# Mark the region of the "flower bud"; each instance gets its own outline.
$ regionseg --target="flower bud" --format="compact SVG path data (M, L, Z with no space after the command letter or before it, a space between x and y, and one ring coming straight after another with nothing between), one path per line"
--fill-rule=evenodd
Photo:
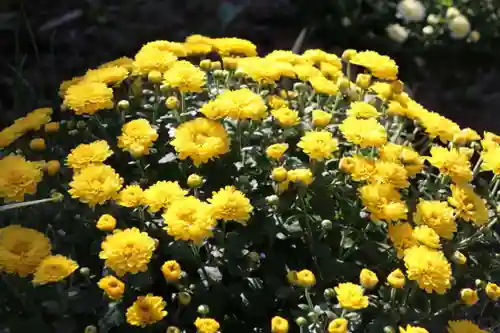
M213 71L213 75L215 78L222 79L225 77L225 72L223 70L217 69Z
M448 24L448 27L451 33L452 38L459 39L465 38L469 33L471 28L470 22L469 21L465 16L461 15L459 15L451 20Z
M80 274L84 276L89 276L90 272L90 269L87 267L81 267L79 270Z
M324 290L324 297L327 298L332 298L335 294L334 290L332 288L328 288Z
M83 129L87 127L85 126L87 126L85 121L81 120L79 121L77 121L76 126L77 129Z
M54 133L59 131L60 126L59 122L50 122L46 124L45 123L44 130L47 133Z
M181 331L178 327L174 326L169 326L166 331L166 333L181 333Z
M478 42L480 40L481 36L480 32L476 30L473 30L472 32L471 30L468 40L474 43Z
M57 174L59 172L60 168L60 162L57 160L51 160L46 163L45 168L46 171L49 176L53 176Z
M171 96L166 99L165 104L168 109L172 109L177 108L179 104L179 100L175 96Z
M311 321L315 322L317 320L318 314L316 312L312 311L308 313L307 316Z
M35 151L42 151L46 149L46 144L44 139L42 138L37 138L32 140L31 140L29 144L30 149L34 150Z
M97 332L97 327L93 325L89 325L85 327L84 332L85 333L97 333L98 331Z
M225 57L222 59L223 63L224 69L235 69L237 66L237 59L230 57Z
M188 186L192 188L196 188L200 186L203 182L203 178L197 174L192 174L188 176L187 182Z
M179 303L183 305L188 305L191 301L191 295L189 293L185 292L180 292L178 296Z
M121 110L125 110L129 109L130 105L129 101L127 100L120 100L117 104L118 108Z
M287 170L283 167L277 167L279 168L274 168L272 171L271 178L276 181L279 182L285 181L287 178Z
M451 258L453 262L459 265L463 265L466 264L467 260L466 256L462 253L459 251L455 251L452 256L452 258Z
M279 197L276 195L271 195L266 197L266 202L270 205L276 205L279 201Z
M426 35L432 35L434 32L434 28L432 26L428 25L422 28L422 32Z
M460 11L457 8L453 7L449 7L446 12L446 19L452 19L456 17L461 15Z
M397 9L398 15L402 17L407 22L418 22L422 21L425 17L425 12L426 10L424 5L418 0L403 0L397 5Z
M476 279L475 282L475 284L477 288L481 288L483 285L484 283L485 282L480 279Z
M165 83L160 86L160 91L165 94L166 93L168 93L170 89L171 88L169 84Z
M341 78L338 83L339 89L343 94L347 93L351 84L350 85L350 80L346 78Z
M309 88L308 87L305 83L301 82L298 82L293 85L293 89L298 91L301 92L305 91Z
M297 317L295 321L298 326L303 326L307 325L307 319L303 317Z
M437 15L433 14L429 14L427 18L427 23L431 25L435 25L439 23L440 19L441 18Z
M396 332L394 328L390 326L386 326L383 328L383 332L386 333L394 333Z
M479 297L478 296L477 291L474 290L469 288L465 288L460 291L460 296L463 303L470 306L475 304L479 301Z
M371 83L371 75L367 74L358 74L356 79L356 83L360 88L364 89L368 89Z
M498 301L500 298L500 287L496 284L492 283L488 283L485 288L485 291L488 297L489 298L494 301Z
M207 59L203 59L205 60L201 60L199 64L199 67L203 69L207 70L211 68L211 60Z
M348 62L357 54L357 51L352 49L347 49L342 53L341 57L343 61Z
M209 307L206 305L200 305L199 307L198 305L197 312L202 315L207 315L210 311Z
M387 283L393 288L398 289L403 288L404 284L405 286L406 279L403 272L399 269L397 269L392 272L391 272L387 278Z
M259 253L258 253L254 251L248 253L248 256L252 262L258 262L260 261L260 257Z
M332 221L331 221L327 219L326 219L321 222L321 227L325 230L331 230L333 226Z
M242 70L240 69L236 69L235 73L234 74L235 77L238 78L244 78L246 77L246 73Z
M148 73L148 80L153 83L157 84L161 82L162 80L162 74L160 71L154 70Z
M360 274L360 283L363 288L367 289L371 289L375 287L378 283L379 282L378 278L374 272L370 270L366 269L362 269L361 273Z
M408 38L409 34L409 30L405 27L397 23L395 24L391 24L386 27L386 32L389 38L398 43L404 43Z

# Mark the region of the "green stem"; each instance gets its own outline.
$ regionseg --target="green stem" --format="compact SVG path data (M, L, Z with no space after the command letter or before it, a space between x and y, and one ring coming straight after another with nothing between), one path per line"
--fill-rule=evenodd
M205 279L208 283L210 285L214 284L213 283L205 268L205 266L203 262L199 253L199 246L198 248L195 244L191 243L190 246L192 250L193 254L194 257L200 266L201 269ZM209 289L209 286L206 286L207 290Z
M314 310L314 306L311 299L308 288L304 288L304 292L307 303L310 309L310 311L313 311Z
M319 263L317 257L315 253L315 246L312 228L311 225L307 211L306 204L301 192L300 193L300 189L298 194L300 205L301 203L301 208L304 215L305 228L302 226L305 230L308 241L306 242L308 243L313 260L320 279L322 279L322 275Z

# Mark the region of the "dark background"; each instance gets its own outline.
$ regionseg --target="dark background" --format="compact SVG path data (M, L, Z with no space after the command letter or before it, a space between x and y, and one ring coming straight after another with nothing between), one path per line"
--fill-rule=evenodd
M313 0L135 0L73 0L67 1L51 0L3 0L0 4L0 90L1 128L35 107L60 104L57 94L60 81L83 74L87 69L124 55L131 56L146 42L158 39L181 41L188 35L195 33L211 36L231 36L249 39L256 44L261 55L276 49L291 49L301 30L307 26L308 32L302 48L320 48L340 54L344 48L373 49L395 58L400 66L401 77L417 100L426 107L451 118L464 127L500 132L500 122L497 115L500 104L498 38L485 36L477 45L448 40L439 45L425 46L420 40L409 40L400 47L385 36L385 27L394 17L394 6L391 2L362 0L343 1ZM351 17L351 26L344 27L341 17Z

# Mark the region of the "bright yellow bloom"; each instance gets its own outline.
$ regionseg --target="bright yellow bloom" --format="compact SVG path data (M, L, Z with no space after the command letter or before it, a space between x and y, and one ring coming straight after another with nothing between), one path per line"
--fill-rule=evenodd
M413 231L413 237L419 244L424 245L432 249L438 249L441 247L439 235L437 234L435 230L426 225L420 225L422 226L417 226Z
M201 70L197 67L191 64L189 61L182 60L176 62L165 72L164 77L164 83L171 87L176 88L183 93L188 92L202 92L204 86L206 82L206 76L205 72Z
M119 84L128 77L128 71L126 68L119 66L109 66L100 68L88 70L83 77L84 82L94 82L103 83L109 85Z
M295 73L300 80L305 81L309 80L315 77L323 75L320 70L313 66L309 64L298 64L293 67Z
M211 207L210 206L212 216L216 219L226 221L226 222L233 221L237 222L245 226L250 218L254 206L251 205L250 200L246 197L244 193L238 190L233 186L226 186L217 192L213 192L212 197L207 201L210 203Z
M369 184L360 188L359 192L363 203L367 208L370 213L370 218L374 221L392 221L405 220L407 213L407 207L404 201L401 200L399 192L395 188L388 184Z
M140 118L131 121L122 126L122 134L118 138L118 147L130 153L133 157L137 157L149 154L149 150L154 142L158 139L158 134L157 132L146 119Z
M302 54L301 58L307 62L311 63L316 65L322 62L325 62L333 65L340 70L342 68L342 64L340 59L337 55L326 52L320 49L308 49Z
M133 67L133 59L124 56L114 60L104 63L97 68L103 68L114 67L119 66L117 67L122 67L128 70L129 71L131 71Z
M320 70L324 77L335 82L339 79L343 77L344 75L341 68L338 67L327 62L320 62L319 66Z
M359 310L368 307L369 303L368 297L363 295L363 288L359 285L348 282L349 283L341 283L336 287L334 289L338 300L341 307L348 310Z
M118 300L119 299L123 296L125 289L125 284L121 281L115 277L111 275L109 275L100 279L98 283L98 287L102 289L110 299L114 300Z
M334 152L338 150L338 141L333 136L331 132L327 131L310 131L305 133L301 138L297 146L302 149L304 153L308 155L310 159L315 160L321 161L332 158Z
M451 287L451 278L452 274L450 264L442 252L430 249L425 246L415 246L406 250L404 256L404 260L407 271L408 280L413 280L417 282L420 288L429 293L435 292L442 295L446 293Z
M279 80L283 76L294 77L295 73L291 64L284 62L278 62L267 59L256 57L251 57L247 58L242 58L238 60L237 66L237 70L245 74L254 81L261 84L271 84Z
M350 116L358 118L375 118L381 115L374 106L368 103L364 102L353 102L347 110L347 115Z
M358 155L350 156L343 157L340 161L340 168L344 171L350 174L354 181L365 181L371 178L375 170L374 160Z
M455 209L458 216L464 220L472 223L478 227L487 223L489 218L488 208L487 207L484 199L477 195L471 185L463 183L461 184L451 184L452 197L448 197L448 201Z
M120 206L131 208L135 208L142 205L144 202L144 192L139 185L129 185L124 188L118 193L118 197L116 201Z
M168 234L176 239L187 241L191 241L197 244L201 243L206 239L212 237L212 229L216 226L216 221L211 214L210 209L211 209L210 205L205 202L201 202L197 197L190 196L188 197L174 201L162 216L163 216L166 225L164 228Z
M300 119L298 111L292 110L287 107L286 107L274 110L271 111L272 116L276 119L281 126L286 127L294 126L300 123Z
M196 188L202 185L204 180L200 175L196 174L190 174L187 179L187 185L191 188Z
M290 146L286 143L277 143L269 146L266 150L266 155L270 158L278 160L281 158L288 148Z
M460 132L455 134L453 138L453 142L460 145L466 144L466 143L480 140L481 136L474 130L470 128L465 128L460 131Z
M416 207L416 211L414 214L414 220L417 225L426 225L433 229L439 236L449 240L453 238L453 234L457 231L457 226L455 220L455 215L452 207L451 207L445 202L430 200L420 200Z
M389 224L388 229L388 234L389 238L397 252L398 258L403 258L405 250L417 245L418 245L417 241L413 238L413 229L410 224L405 222L406 223L401 223Z
M97 82L89 82L83 81L79 83L71 86L67 90L64 99L63 104L73 111L78 115L85 114L93 114L100 110L113 108L114 104L113 99L113 90L103 83Z
M161 296L154 296L153 294L149 294L145 296L139 296L133 304L127 309L126 314L126 320L130 325L135 326L145 327L160 321L168 314L165 310L166 303Z
M3 198L6 202L15 201L23 201L26 194L35 194L37 189L37 185L42 181L43 175L40 165L35 162L25 160L24 157L17 155L9 155L0 159L0 198Z
M435 167L439 168L440 172L451 177L454 182L468 182L472 180L472 171L468 156L456 149L449 150L443 147L435 146L430 149L431 156L426 159Z
M327 329L329 333L347 333L348 329L348 321L344 318L336 318L330 322Z
M328 125L331 121L332 117L332 113L323 111L324 110L312 110L312 124L317 127L324 127Z
M279 316L274 316L271 321L271 332L274 333L287 333L289 329L289 325L288 321L284 318Z
M197 318L194 323L194 324L197 329L197 333L215 333L219 330L220 326L220 325L215 319L209 318Z
M486 286L485 289L485 291L487 295L490 299L494 301L498 301L500 298L500 288L497 284L489 282Z
M47 162L44 168L44 169L47 173L49 176L53 176L57 174L60 170L60 168L61 166L59 161L57 160L51 160Z
M227 116L234 119L242 119L261 120L267 116L267 108L264 101L261 96L253 92L247 88L232 91L227 90L218 95L215 100L210 101L201 107L200 112L210 119L219 119Z
M183 123L175 129L175 137L170 143L179 155L179 159L183 160L188 158L192 159L194 165L197 166L228 152L230 144L228 134L222 125L216 121L204 118L197 118Z
M313 181L314 180L313 175L311 170L307 168L300 168L296 169L290 170L287 173L287 179L295 183L300 183L304 185L310 185Z
M265 56L266 59L274 61L283 62L287 62L293 64L300 63L304 63L305 59L299 55L296 54L291 51L285 50L275 50Z
M69 80L64 80L59 86L59 96L62 98L64 98L67 92L67 91L70 87L79 83L82 82L83 78L83 76L77 76L79 77L74 77Z
M305 269L300 271L296 272L296 279L295 284L297 285L305 288L314 286L316 283L316 279L314 273L309 270Z
M388 115L397 116L406 116L407 112L407 108L403 106L400 102L394 101L390 101L388 105L387 112Z
M71 150L66 159L66 164L70 167L76 171L80 170L89 166L97 164L101 164L109 157L113 154L113 152L108 144L105 140L100 140L87 144L80 144L75 148Z
M169 260L164 263L161 268L162 273L166 280L171 281L176 281L180 279L181 277L182 272L181 267L177 261L173 260Z
M358 74L356 78L356 85L362 89L366 90L367 89L370 87L372 78L371 75L367 74L361 74Z
M429 135L430 138L434 138L438 137L441 141L441 142L446 143L453 140L456 135L460 134L461 129L456 123L445 117L433 112L423 112L418 119L421 124Z
M268 98L268 103L272 110L273 109L278 109L284 107L288 107L289 105L288 101L278 96L274 95L270 95Z
M103 214L98 220L96 226L99 230L104 231L111 231L115 229L116 227L117 222L115 218L112 215L108 214Z
M287 170L283 167L277 167L272 170L271 177L274 181L281 182L285 181L287 178Z
M357 119L354 117L348 117L340 124L339 129L348 142L361 146L362 148L371 147L379 147L387 142L387 134L384 127L373 118L365 119Z
M381 55L374 51L362 51L353 56L350 60L351 63L367 68L371 73L374 76L380 79L393 80L397 80L398 71L398 67L394 60L393 60L387 56Z
M252 57L257 55L256 45L247 40L238 38L217 38L211 40L211 43L218 52L219 53L224 56L235 55L243 55L248 57Z
M162 51L168 51L172 53L178 57L184 57L188 55L186 48L184 43L172 42L164 40L158 40L150 42L149 42L143 46L143 49L148 49L153 48Z
M123 230L116 229L113 234L107 236L101 244L101 251L98 256L105 261L105 266L113 270L117 276L121 277L128 273L135 274L146 271L156 246L155 240L149 236L146 232L142 232L135 227Z
M406 169L401 165L397 163L391 162L381 161L379 160L375 162L374 168L375 167L374 171L371 176L370 181L371 182L379 184L388 184L396 188L407 188L409 185L407 173Z
M329 95L335 95L338 93L339 89L336 83L332 81L328 80L328 79L321 75L319 75L309 78L309 81L313 88L316 92Z
M415 326L407 325L405 330L403 327L399 327L399 332L402 333L430 333L424 328Z
M123 182L123 178L110 166L102 164L103 165L95 165L84 168L78 173L74 175L72 181L69 183L70 187L69 192L73 198L78 199L82 202L87 204L92 207L98 204L101 205L108 201L116 198L119 190L121 189Z
M35 270L32 282L39 285L61 281L69 276L79 267L77 263L71 259L61 255L51 255L44 258Z
M460 290L460 297L463 303L470 306L475 304L479 301L479 297L477 291L469 288L465 288Z
M188 192L180 187L179 182L165 181L159 181L154 184L144 191L143 203L148 206L149 212L156 212L162 209L168 209L171 205L174 202L185 197Z
M379 82L381 81L373 83L370 87L370 91L375 93L375 95L383 101L386 101L390 99L393 94L392 87L389 83L385 82Z
M41 261L46 257L50 255L52 246L48 237L41 233L33 229L27 228L17 225L10 225L0 229L0 272L6 272L12 274L16 274L21 277L25 277L30 274L34 273Z
M481 169L487 171L491 171L496 175L500 175L500 145L497 145L492 147L492 148L482 152L481 157L483 161L482 166L481 164Z
M143 47L136 55L133 64L133 70L134 74L144 75L154 70L164 72L170 68L178 58L172 53L168 51L163 51L153 47Z
M403 288L406 282L406 279L404 273L399 269L397 269L393 271L388 275L387 280L388 284L393 288L399 289Z
M362 269L360 273L360 284L363 288L367 289L371 289L375 287L378 283L379 281L377 275L372 271L368 269Z
M448 321L448 333L488 333L488 331L480 329L479 327L468 320L459 320L455 321Z
M483 151L488 151L488 150L497 148L500 144L500 136L497 135L490 132L484 132L484 138L481 142L482 148L483 146Z

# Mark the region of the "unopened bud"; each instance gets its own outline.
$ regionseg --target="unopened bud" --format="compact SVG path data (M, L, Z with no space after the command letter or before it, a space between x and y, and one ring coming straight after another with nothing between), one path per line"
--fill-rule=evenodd
M394 328L390 326L385 326L383 330L384 333L394 333L396 332Z
M308 87L307 86L305 83L301 82L298 82L293 85L293 89L301 92L306 91Z
M192 188L196 188L200 186L203 182L203 178L197 174L192 174L188 176L187 182L188 186Z
M89 325L85 327L84 332L85 333L97 333L97 327L93 325Z
M298 326L303 326L307 325L307 319L303 317L297 317L295 321Z
M166 331L166 333L179 333L181 332L179 328L175 326L169 326Z
M183 305L188 305L191 301L191 295L189 293L185 292L180 292L178 296L179 303Z
M165 93L169 92L170 88L171 88L169 84L164 83L164 85L163 83L160 87L160 91L163 93Z
M162 74L160 71L154 70L148 73L148 79L150 82L158 84L159 83L162 81Z
M335 294L334 290L332 288L329 288L325 289L324 293L324 297L326 298L330 298L334 296Z
M358 74L356 80L356 85L363 89L367 89L370 87L371 81L371 75L367 74Z
M343 61L348 62L357 54L357 51L353 49L348 49L343 52L341 57Z
M90 272L90 269L87 267L81 267L79 271L81 275L85 276L89 276Z
M84 129L86 126L86 122L82 120L78 121L76 124L76 128L79 129Z
M211 68L211 61L208 59L203 59L205 60L200 61L199 66L201 68L207 70Z
M206 305L200 305L199 307L198 305L197 312L202 315L207 315L210 311L209 307Z
M321 227L326 230L331 230L333 226L332 221L331 221L327 219L326 219L321 222Z
M271 195L266 197L266 202L271 205L276 205L279 201L279 197L276 195Z
M235 77L238 78L244 78L246 77L246 73L242 70L240 69L236 69L235 73L234 74Z
M347 93L349 89L350 85L350 80L346 78L341 78L338 83L339 89L342 93Z
M130 106L130 104L128 100L120 100L117 104L118 108L121 110L127 110Z
M222 68L221 62L217 61L213 61L215 62L211 62L210 67L213 70L217 70Z

